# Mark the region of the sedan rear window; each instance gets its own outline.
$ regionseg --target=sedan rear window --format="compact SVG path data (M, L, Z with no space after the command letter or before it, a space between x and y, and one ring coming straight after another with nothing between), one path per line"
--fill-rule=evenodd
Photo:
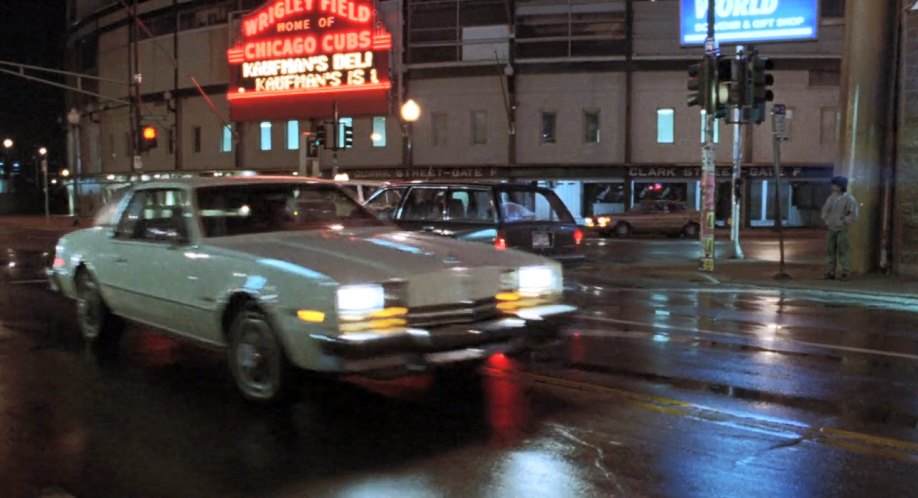
M573 217L561 201L554 193L549 191L516 189L507 189L501 191L499 196L502 215L504 223L535 221L536 222L553 222L574 223Z
M296 183L292 184L254 184L198 188L197 193L198 208L205 237L217 237L249 234L362 226L379 226L384 225L374 215L360 206L350 197L336 186L329 185Z

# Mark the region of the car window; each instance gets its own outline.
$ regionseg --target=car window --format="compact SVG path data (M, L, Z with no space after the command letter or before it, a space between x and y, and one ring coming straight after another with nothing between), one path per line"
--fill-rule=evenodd
M391 218L395 210L398 206L404 194L405 188L388 188L376 193L367 201L366 206L378 214L382 218L387 219Z
M502 218L504 223L531 221L544 221L574 223L573 217L557 196L552 192L547 192L539 190L517 189L503 189L499 194Z
M160 189L158 190L142 190L135 193L123 213L115 231L115 236L121 239L157 242L187 240L188 232L187 228L188 224L187 217L188 212L186 195L184 191L177 189Z
M217 237L261 233L367 226L383 226L374 214L365 209L338 187L325 184L298 183L232 185L215 187L203 187L196 190L198 206L205 237Z
M414 187L408 192L408 196L402 210L401 219L411 221L443 221L447 194L447 190L442 188Z
M457 189L449 191L446 202L447 219L451 221L497 223L496 212L490 189Z

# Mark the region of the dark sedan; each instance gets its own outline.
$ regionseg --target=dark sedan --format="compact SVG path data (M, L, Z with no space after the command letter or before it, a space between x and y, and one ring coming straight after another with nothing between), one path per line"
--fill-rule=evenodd
M445 236L495 245L499 248L514 248L552 257L565 262L575 262L583 259L582 245L583 233L564 204L552 190L528 184L413 182L390 185L379 190L368 200L367 205L383 218L391 220L406 230L423 231Z

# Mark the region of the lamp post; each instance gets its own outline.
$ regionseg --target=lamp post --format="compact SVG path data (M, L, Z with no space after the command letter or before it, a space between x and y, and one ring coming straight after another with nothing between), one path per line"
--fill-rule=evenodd
M44 207L46 222L50 219L49 201L48 178L48 168L47 155L48 151L46 147L42 147L38 150L40 158L40 167L43 178Z
M5 178L8 174L7 172L11 170L12 167L10 159L10 150L14 144L13 139L7 138L3 140L4 154L3 158L4 160L4 167L2 173Z
M419 119L421 112L421 108L413 99L409 99L401 106L400 113L403 124L403 135L405 139L405 166L410 170L413 166L413 145L412 141L413 129L413 123Z
M79 183L82 171L81 159L80 128L81 115L76 108L71 108L67 115L67 121L71 127L71 133L73 142L75 173L73 181L73 185L74 209L73 208L74 217L73 224L78 226L81 205L80 198L80 188Z

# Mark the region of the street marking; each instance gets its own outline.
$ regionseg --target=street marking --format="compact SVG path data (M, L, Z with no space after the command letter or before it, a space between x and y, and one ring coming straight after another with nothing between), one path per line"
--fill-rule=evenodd
M744 430L776 436L796 442L809 441L853 452L894 459L908 463L918 464L918 443L872 435L819 425L813 425L786 419L754 415L749 413L737 413L674 399L585 382L529 372L508 370L495 367L486 367L486 371L550 386L585 392L604 394L626 399L635 407L675 416L686 417Z
M691 327L684 327L659 323L654 323L583 315L576 317L581 320L603 323L637 326L651 328L657 328L672 331L694 334L700 334L747 339L759 338L755 335L707 330ZM789 344L854 353L882 356L918 361L918 355L881 350L852 347L806 341L776 336L767 343L772 344L781 342Z

